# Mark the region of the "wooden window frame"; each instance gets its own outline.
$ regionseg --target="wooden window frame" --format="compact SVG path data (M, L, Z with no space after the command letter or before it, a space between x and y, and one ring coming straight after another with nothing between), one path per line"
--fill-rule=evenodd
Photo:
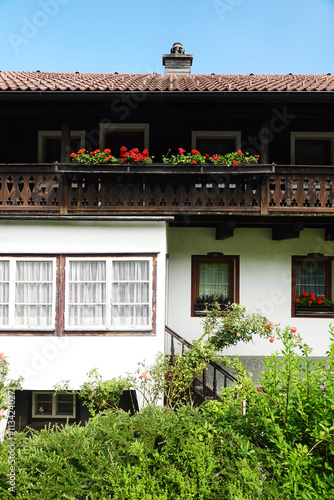
M199 291L199 265L203 263L229 263L229 274L230 284L229 301L239 303L239 255L225 255L219 252L212 252L205 255L192 255L191 268L191 317L204 316L205 312L201 313L195 312L195 303L198 297Z
M241 131L192 131L191 140L192 149L197 149L197 139L208 139L212 141L216 139L218 141L224 139L234 139L235 143L235 150L241 149Z
M46 163L45 155L46 157L46 141L49 139L57 139L61 140L62 133L61 130L54 131L46 130L48 131L43 131L39 130L38 133L38 163ZM78 142L80 145L79 149L85 147L85 130L77 130L75 131L70 131L70 140L78 139ZM59 158L59 162L62 160Z
M55 393L54 391L32 391L32 419L76 419L76 394L69 393L64 391ZM36 396L41 394L42 395L52 395L51 401L52 403L52 413L51 415L40 413L38 413L38 409L36 407ZM71 414L62 415L57 413L58 396L63 394L72 395L72 406L73 410Z
M119 131L124 132L142 132L143 134L144 149L149 149L149 123L105 123L101 122L99 130L100 146L101 151L107 147L112 149L112 144L106 144L106 134ZM120 152L112 152L114 154L116 155ZM135 148L138 146L134 144L133 147Z
M296 265L306 261L316 264L326 264L326 297L332 301L333 301L332 278L334 257L326 256L319 254L312 253L307 255L302 255L292 256L292 275L291 298L291 317L334 317L334 313L331 308L330 312L322 311L320 308L316 313L313 309L302 311L296 311L296 280L297 278Z
M294 165L296 164L296 140L302 141L309 142L315 141L330 140L330 164L334 164L334 132L312 132L294 131L296 132L291 132L290 137L290 148L291 164Z
M156 308L157 286L157 253L137 254L123 254L74 254L58 255L42 254L38 256L33 256L17 254L14 255L0 254L1 261L7 261L11 259L15 261L25 260L30 261L35 260L37 261L50 260L54 261L54 286L53 290L54 304L53 313L54 323L52 327L29 328L25 327L0 327L0 335L34 335L45 336L49 335L60 336L69 335L73 336L92 335L104 336L111 335L156 335ZM150 284L149 288L150 324L143 328L139 326L116 326L112 329L102 329L90 328L70 329L66 328L65 315L66 289L66 258L93 260L107 259L120 260L148 260L150 264Z
M9 303L8 301L9 309L9 322L8 326L4 326L0 325L0 331L6 332L21 331L26 331L36 333L43 331L54 331L56 326L55 321L55 316L57 300L56 281L57 283L57 261L55 257L51 256L32 257L22 256L0 256L0 262L9 262ZM47 327L43 326L39 326L17 325L15 322L15 306L17 305L15 292L17 280L16 281L17 263L20 262L52 262L52 293L51 314L53 321L51 325Z

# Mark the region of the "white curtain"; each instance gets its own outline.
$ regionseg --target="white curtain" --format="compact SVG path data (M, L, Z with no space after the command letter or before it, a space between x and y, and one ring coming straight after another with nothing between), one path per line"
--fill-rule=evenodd
M7 326L9 321L9 261L0 261L0 325Z
M203 263L199 265L199 298L207 296L216 295L222 295L224 299L229 297L229 263Z
M38 327L45 327L52 326L53 322L52 314L53 296L53 261L25 261L16 261L15 298L15 315L14 322L15 326Z
M113 279L112 294L112 326L149 326L149 315L150 309L149 305L150 299L149 289L150 285L149 278L149 261L127 261L113 261L112 270Z
M106 323L106 261L70 261L69 272L68 302L69 322L69 326L89 326L94 327L99 326L103 327Z

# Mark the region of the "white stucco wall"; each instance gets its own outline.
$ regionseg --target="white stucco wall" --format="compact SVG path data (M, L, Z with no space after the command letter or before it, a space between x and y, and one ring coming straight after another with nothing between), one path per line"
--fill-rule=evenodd
M273 322L296 327L306 342L313 348L313 356L324 356L329 344L328 326L333 320L322 318L291 318L291 256L312 253L322 253L326 255L334 255L334 242L324 242L324 230L306 229L300 233L300 239L273 241L270 229L235 229L233 237L222 241L215 240L215 228L169 228L168 237L169 268L167 325L189 341L198 338L202 333L201 318L191 317L191 254L205 255L209 252L221 252L227 255L240 255L240 303L252 311L259 309ZM278 342L270 343L266 340L258 339L255 344L250 343L246 344L240 343L236 347L227 349L225 353L229 355L237 354L241 356L265 356L278 349Z
M164 350L166 243L166 229L165 222L82 222L16 222L0 223L0 254L25 254L29 255L69 253L88 254L139 253L157 253L156 335L141 335L135 336L123 335L79 336L67 335L62 337L31 335L0 335L0 349L8 358L11 370L10 375L15 378L22 374L24 378L23 388L34 390L49 390L61 380L70 380L73 387L78 388L87 378L86 373L96 367L105 379L137 370L137 363L145 359L150 365L155 357L156 353Z

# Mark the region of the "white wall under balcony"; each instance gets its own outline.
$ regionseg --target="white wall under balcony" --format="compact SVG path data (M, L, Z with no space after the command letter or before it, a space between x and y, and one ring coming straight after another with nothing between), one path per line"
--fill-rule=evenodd
M324 230L306 229L300 233L300 239L273 241L270 229L236 229L232 238L220 241L215 239L215 228L169 228L168 235L169 271L167 313L167 325L189 341L199 337L203 332L200 318L191 316L191 255L205 255L209 252L221 252L227 255L240 255L240 303L252 311L259 309L270 321L284 325L296 326L304 339L313 349L312 356L324 356L329 344L328 326L333 320L322 318L291 318L291 255L306 255L310 253L321 253L325 255L334 255L334 242L324 242ZM229 355L237 354L241 356L265 356L279 348L278 342L270 343L262 338L253 343L239 343L236 347L227 349L225 353Z
M116 377L137 369L137 363L145 359L150 365L155 357L156 353L164 350L166 241L166 222L142 221L138 222L63 222L15 222L9 221L0 223L0 250L2 255L21 254L33 255L48 254L102 254L125 253L136 254L157 253L156 335L134 335L80 336L67 335L63 337L13 334L0 336L0 351L8 357L12 377L24 376L24 389L49 390L60 380L71 380L73 386L78 387L87 379L86 373L96 367L104 378Z

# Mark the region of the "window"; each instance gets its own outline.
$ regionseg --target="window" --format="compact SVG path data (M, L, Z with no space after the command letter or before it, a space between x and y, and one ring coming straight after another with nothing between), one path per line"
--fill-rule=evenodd
M38 136L38 163L52 163L56 161L61 162L61 131L39 131ZM76 152L85 145L85 131L70 131L70 146L71 152Z
M241 148L241 133L237 131L192 131L192 149L198 149L202 154L206 153L210 155L215 154L219 154L224 155L232 152L237 150Z
M291 132L291 163L298 165L330 165L333 163L334 153L334 133L330 132Z
M205 256L196 255L192 256L192 316L203 314L203 306L205 302L209 302L214 296L220 296L220 302L226 304L230 302L237 302L239 299L239 256L226 256L221 253L210 253Z
M58 392L56 393L49 391L43 391L39 392L33 392L32 397L32 417L35 418L76 418L76 399L75 394Z
M152 256L142 256L72 257L58 256L52 258L0 257L0 331L43 332L54 331L58 336L68 332L75 333L128 331L149 332L155 331L154 294L156 279L156 258Z
M133 148L137 148L141 151L146 148L149 149L149 123L143 123L123 124L116 123L100 123L100 145L101 149L110 148L114 156L119 156L121 146L124 146L129 150Z
M51 330L55 328L55 264L55 259L23 259L10 258L6 259L0 259L0 327L4 330L9 330L13 329L18 330Z
M142 330L151 329L151 259L124 259L110 258L108 259L68 259L66 273L67 278L65 296L67 297L65 313L66 321L66 329L70 330L83 329L97 330L130 329Z
M316 298L325 297L332 302L332 288L333 258L324 256L321 254L310 254L306 256L293 256L292 261L292 315L299 316L306 316L314 314L321 315L333 314L333 307L326 307L322 304L314 304L312 307L299 305L296 299L301 297L303 293L314 294Z

